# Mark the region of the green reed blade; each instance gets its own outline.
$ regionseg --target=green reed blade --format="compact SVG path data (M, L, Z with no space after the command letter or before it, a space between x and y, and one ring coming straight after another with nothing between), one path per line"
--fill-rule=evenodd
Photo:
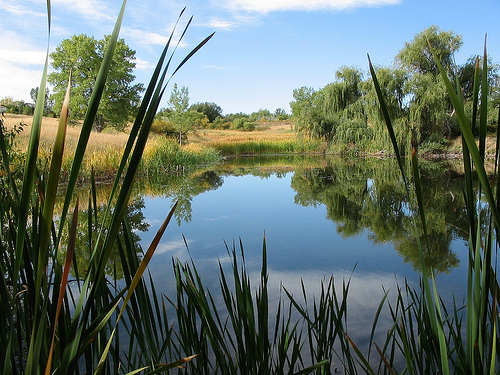
M68 285L68 278L75 251L76 238L78 218L78 208L79 204L77 200L73 214L73 217L70 230L65 263L62 277L59 289L59 294L56 312L54 318L54 324L52 338L52 343L51 343L45 371L45 375L50 375L51 371L53 355L56 337L56 330L67 285Z
M46 85L47 74L49 58L49 50L47 46L46 57L35 110L33 117L26 159L23 176L23 180L19 208L15 253L13 280L17 280L21 266L21 263L23 258L22 254L25 240L27 226L28 216L30 209L31 196L34 186L34 182L36 167L38 156L38 150L43 113L43 109L45 101ZM17 294L17 283L13 283L13 294Z
M179 15L166 44L158 61L145 93L131 129L123 154L121 161L116 174L114 184L108 200L108 206L110 206L116 191L121 182L121 177L129 157L145 116L154 93L155 96L159 95L159 91L157 88L162 86L172 58L173 54L171 56L160 78L160 74L168 51L178 23L182 16L186 8L184 8ZM108 211L106 211L107 216Z
M370 343L374 343L374 337L377 324L383 307L390 291L391 290L387 290L384 294L384 295L378 307L374 318L373 321L372 327L369 340ZM370 344L367 356L368 361L370 358L371 346Z
M496 228L500 228L500 215L496 206L495 202L484 165L473 135L471 128L465 114L465 110L460 104L460 100L451 83L442 65L435 55L434 49L430 48L435 60L443 80L447 89L448 94L456 112L457 119L459 123L461 131L470 153L475 166L478 177L485 195L486 199L490 206L495 224Z
M84 119L80 135L76 149L73 162L68 180L63 208L61 212L58 239L60 237L65 224L65 220L71 201L78 177L85 152L100 102L105 85L106 80L111 64L125 10L127 0L123 0L121 8L107 47L101 64Z
M385 103L384 99L378 80L376 76L375 70L371 62L370 56L368 54L369 68L373 82L379 101L381 105L381 110L386 124L393 147L404 182L405 186L408 186L408 180L407 180L403 161L402 157L396 138L394 130L390 116L386 105L381 103Z
M302 370L293 374L298 375L304 375L309 374L318 369L320 369L329 365L329 361L327 360L323 360Z
M44 269L47 267L50 235L57 192L59 184L67 125L69 110L69 104L71 81L69 76L67 88L61 111L57 132L52 152L52 156L47 185L44 197L43 209L38 250L38 267L36 285L36 290L42 289L42 280L45 276ZM37 293L37 297L41 296ZM37 301L34 305L38 305Z
M486 42L486 36L485 36L482 71L481 92L481 103L480 107L479 136L479 151L483 161L485 157L486 144L487 122L488 95L488 79L487 75L488 69L487 57Z
M98 374L103 370L103 367L114 337L118 324L127 306L129 301L133 294L155 251L175 211L177 204L177 202L167 216L154 238L142 260L131 283L128 288L128 290L119 313L116 319L115 326L109 338L105 349L103 352L95 373ZM109 314L111 314L111 310Z
M431 289L424 260L424 251L420 239L419 230L414 220L414 227L420 259L422 266L422 279L426 309L429 314L430 322L434 338L440 343L440 355L441 371L449 374L447 348L443 344L445 341L444 333L439 318L440 313L439 308L432 296L438 297L433 292L435 289L435 284L433 279L433 289ZM368 55L370 70L381 108L397 158L404 182L408 197L411 197L410 190L410 186L405 174L404 165L401 157L389 114L385 104L384 98L377 79L375 71ZM423 202L417 160L415 150L412 150L412 165L413 177L415 181L415 189L417 200L417 204L424 233L424 239L427 245L428 238L427 235L427 227L424 212Z

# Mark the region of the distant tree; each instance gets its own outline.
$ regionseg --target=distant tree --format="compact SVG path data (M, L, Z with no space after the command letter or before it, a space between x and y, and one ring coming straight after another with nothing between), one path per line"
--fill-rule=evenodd
M431 26L420 33L399 52L392 67L375 67L378 79L386 105L393 123L396 136L403 152L410 151L412 143L427 151L434 152L441 150L446 143L446 139L457 135L458 125L454 110L429 45L431 44L436 55L451 77L458 79L463 91L465 108L471 108L473 84L477 57L473 56L462 66L455 67L453 54L462 46L462 39L452 31L444 31L435 26ZM373 151L387 149L391 147L380 109L380 104L371 78L365 79L363 72L356 68L343 66L336 73L334 82L318 90L306 87L294 90L293 94L294 100L290 103L295 127L298 132L329 141L333 151ZM497 127L498 107L500 103L500 82L498 65L488 62L488 82L490 89L491 103L488 107L488 126L491 131ZM479 69L483 68L480 62Z
M211 124L212 123L219 117L222 117L222 108L215 103L211 102L205 102L201 103L198 103L191 105L190 110L193 110L205 114Z
M302 87L293 91L293 95L294 101L290 102L290 107L291 107L295 125L295 129L298 133L320 138L322 137L319 125L321 121L321 105L317 99L318 95L314 88L303 86Z
M14 100L12 96L6 96L1 99L0 100L0 105L5 106L7 106L6 107L14 102Z
M44 116L48 116L49 114L53 113L54 102L50 97L50 91L47 87L46 91L44 107ZM37 99L38 99L39 87L35 87L37 88L32 88L30 91L30 96L33 101L33 102L36 107Z
M184 86L180 89L178 88L177 84L174 84L170 97L169 102L170 107L172 111L180 113L184 112L188 109L189 103L189 92L188 88Z
M423 142L427 139L452 135L456 129L456 122L453 116L453 109L443 82L439 74L437 64L431 52L431 45L437 57L445 69L451 74L455 71L453 54L459 50L462 45L462 38L451 31L445 31L436 26L431 26L416 35L411 42L407 42L403 48L396 57L396 63L408 72L409 79L406 84L406 92L410 97L409 110L410 121L419 142Z
M270 121L274 119L272 114L271 114L269 110L265 109L259 109L259 111L254 112L251 114L249 116L250 121L256 122L257 121Z
M17 100L19 101L14 100L12 96L7 96L0 100L0 104L6 108L6 112L9 113L29 115L32 115L34 111L34 108L32 104L24 102L23 100Z
M60 111L70 73L72 71L72 81L70 105L70 119L74 121L83 118L86 112L88 103L93 91L94 86L109 38L108 35L100 40L81 34L62 41L51 55L53 67L55 71L49 74L48 80L54 87L52 98L55 102L54 107L56 114ZM140 99L140 94L143 90L142 84L133 84L135 77L132 72L135 67L135 51L129 48L121 38L117 44L106 83L100 106L93 127L98 131L109 125L121 130L125 127L130 117L136 109Z
M188 120L185 114L188 108L189 104L189 93L188 88L184 86L180 89L178 87L176 83L175 83L172 90L170 95L169 104L171 111L169 117L174 124L178 127L179 133L179 142L182 146L183 130L187 132Z
M274 118L277 120L286 120L290 117L289 116L284 109L280 108L277 108L274 113Z
M482 75L483 61L483 56L471 56L466 62L466 63L458 67L457 71L460 84L464 97L468 98L472 97L473 91L473 84L475 71L477 62L479 70L480 75ZM499 72L500 68L498 64L494 64L490 58L488 58L488 85L490 90L494 90L498 87L499 79L500 79Z

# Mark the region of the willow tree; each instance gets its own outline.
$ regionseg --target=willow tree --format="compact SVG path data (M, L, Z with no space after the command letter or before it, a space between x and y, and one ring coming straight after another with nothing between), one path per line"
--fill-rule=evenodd
M451 76L455 72L454 60L454 53L458 51L462 45L462 38L453 32L441 30L438 26L434 25L417 34L411 42L406 42L404 47L396 57L396 64L409 72L409 79L406 86L406 91L410 98L410 120L415 131L419 142L427 140L439 139L439 137L452 135L455 127L454 112L443 83L439 76L439 71L431 52L432 47L438 59Z

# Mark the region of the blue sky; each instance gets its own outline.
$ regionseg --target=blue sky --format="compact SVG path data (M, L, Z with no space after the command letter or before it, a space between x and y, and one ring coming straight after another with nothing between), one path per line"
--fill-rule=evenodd
M336 72L342 65L355 66L367 71L367 52L375 64L390 66L400 49L419 32L432 25L437 25L444 30L452 30L463 37L464 45L456 56L457 64L464 63L469 56L482 53L485 33L488 33L488 51L494 62L500 62L500 0L229 0L129 0L120 36L136 53L136 81L146 84L181 8L187 6L184 22L193 14L194 20L177 54L178 61L211 32L216 32L212 40L187 63L171 82L189 88L190 104L207 101L216 103L222 107L224 114L239 112L249 113L265 108L273 112L276 108L283 108L289 113L293 90L304 85L318 89L334 81ZM0 99L10 95L16 100L30 101L29 90L39 85L47 43L46 0L0 0ZM61 40L82 33L98 38L111 33L122 0L52 0L52 31L49 49L54 50ZM167 106L168 91L161 106Z

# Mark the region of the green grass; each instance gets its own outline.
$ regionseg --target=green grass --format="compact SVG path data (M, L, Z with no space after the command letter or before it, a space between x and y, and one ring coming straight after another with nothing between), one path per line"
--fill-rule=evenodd
M301 139L287 140L274 140L269 140L227 141L214 141L209 143L209 146L222 153L222 155L245 155L268 154L301 153L322 153L321 148L321 142L316 140L305 140Z

